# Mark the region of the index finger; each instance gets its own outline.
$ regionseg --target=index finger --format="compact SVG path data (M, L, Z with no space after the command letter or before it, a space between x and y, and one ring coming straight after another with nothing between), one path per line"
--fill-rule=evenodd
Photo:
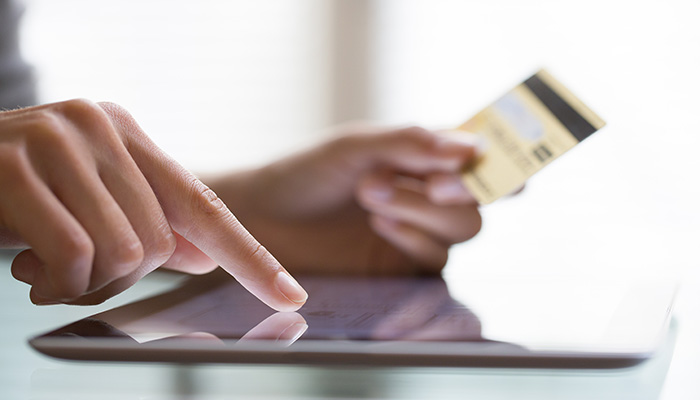
M111 104L101 104L123 136L127 148L155 193L166 217L174 230L205 253L239 281L249 291L270 307L280 311L295 311L304 304L308 296L304 290L266 249L249 233L228 209L224 202L210 189L156 146L140 128L132 117L118 106Z

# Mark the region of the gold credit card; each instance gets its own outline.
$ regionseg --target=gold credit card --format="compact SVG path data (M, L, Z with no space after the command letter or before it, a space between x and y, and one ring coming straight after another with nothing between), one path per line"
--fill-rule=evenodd
M488 204L502 196L513 192L523 185L527 179L546 165L605 125L604 121L580 101L567 89L544 70L540 70L480 112L457 129L481 135L487 143L482 156L473 168L464 173L463 179L465 184L480 204Z

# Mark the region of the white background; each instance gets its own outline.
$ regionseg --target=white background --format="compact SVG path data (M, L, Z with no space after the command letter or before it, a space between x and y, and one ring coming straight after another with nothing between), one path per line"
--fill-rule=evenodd
M700 236L700 189L698 184L700 132L697 94L700 90L700 28L696 22L698 11L694 1L533 1L387 0L373 2L372 85L371 118L382 123L416 123L432 127L453 127L543 65L566 84L607 121L608 126L531 180L523 196L484 208L486 227L470 251L492 257L490 243L508 243L515 254L576 230L580 235L547 249L550 254L523 253L524 262L532 268L540 256L572 261L570 254L580 254L586 269L607 260L605 268L628 268L633 270L676 269L699 263L692 248ZM25 56L37 66L42 102L78 97L114 101L127 107L161 146L189 169L210 171L264 162L320 138L328 120L329 98L343 94L329 92L328 2L271 0L263 1L63 1L29 0L23 32ZM624 265L630 254L645 254Z
M256 163L287 152L290 147L318 134L325 124L326 82L324 37L320 33L326 6L319 0L285 1L219 1L215 0L181 1L148 0L144 1L28 0L22 34L24 54L37 68L41 102L51 102L74 98L116 102L127 108L161 147L187 167L202 172Z
M700 205L700 100L700 31L698 2L689 0L644 1L480 0L386 0L372 2L371 91L371 118L382 123L417 123L432 127L453 127L542 66L547 68L609 123L605 128L533 178L522 195L483 208L484 230L473 240L455 250L447 271L458 280L466 270L499 275L642 276L698 274L699 265ZM186 166L197 171L209 171L264 162L324 136L321 132L329 120L328 102L335 96L329 89L328 2L310 0L298 1L148 1L28 0L23 39L24 54L37 68L43 102L79 97L115 101L127 107L161 146ZM696 361L691 358L671 376L672 383L700 371ZM678 311L687 315L700 312L687 302Z

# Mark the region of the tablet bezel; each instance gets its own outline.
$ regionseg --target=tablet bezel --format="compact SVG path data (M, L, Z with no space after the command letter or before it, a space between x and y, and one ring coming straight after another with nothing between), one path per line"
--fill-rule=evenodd
M116 338L55 337L45 333L28 341L37 351L56 358L75 360L194 363L345 365L412 367L485 367L606 369L630 367L649 359L664 340L671 318L676 285L670 282L659 282L655 285L639 285L639 290L630 292L613 320L609 332L619 332L629 328L630 318L638 318L640 310L652 312L662 321L653 341L643 346L631 347L611 347L602 343L598 346L529 349L497 341L472 342L418 341L301 340L288 347L264 340L242 343L227 339L213 343L184 339L139 343ZM110 310L112 318L140 318L168 308L178 301L185 301L190 297L181 295L184 290L191 297L207 292L224 280L214 274L208 277L195 277L172 291Z

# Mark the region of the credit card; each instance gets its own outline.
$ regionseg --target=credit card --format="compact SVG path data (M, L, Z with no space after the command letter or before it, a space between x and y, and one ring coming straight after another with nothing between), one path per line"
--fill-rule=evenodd
M486 146L482 156L475 165L463 175L464 183L480 204L487 204L520 188L528 178L558 157L604 126L605 122L585 105L545 70L540 70L460 126L458 130L472 132L485 138Z

